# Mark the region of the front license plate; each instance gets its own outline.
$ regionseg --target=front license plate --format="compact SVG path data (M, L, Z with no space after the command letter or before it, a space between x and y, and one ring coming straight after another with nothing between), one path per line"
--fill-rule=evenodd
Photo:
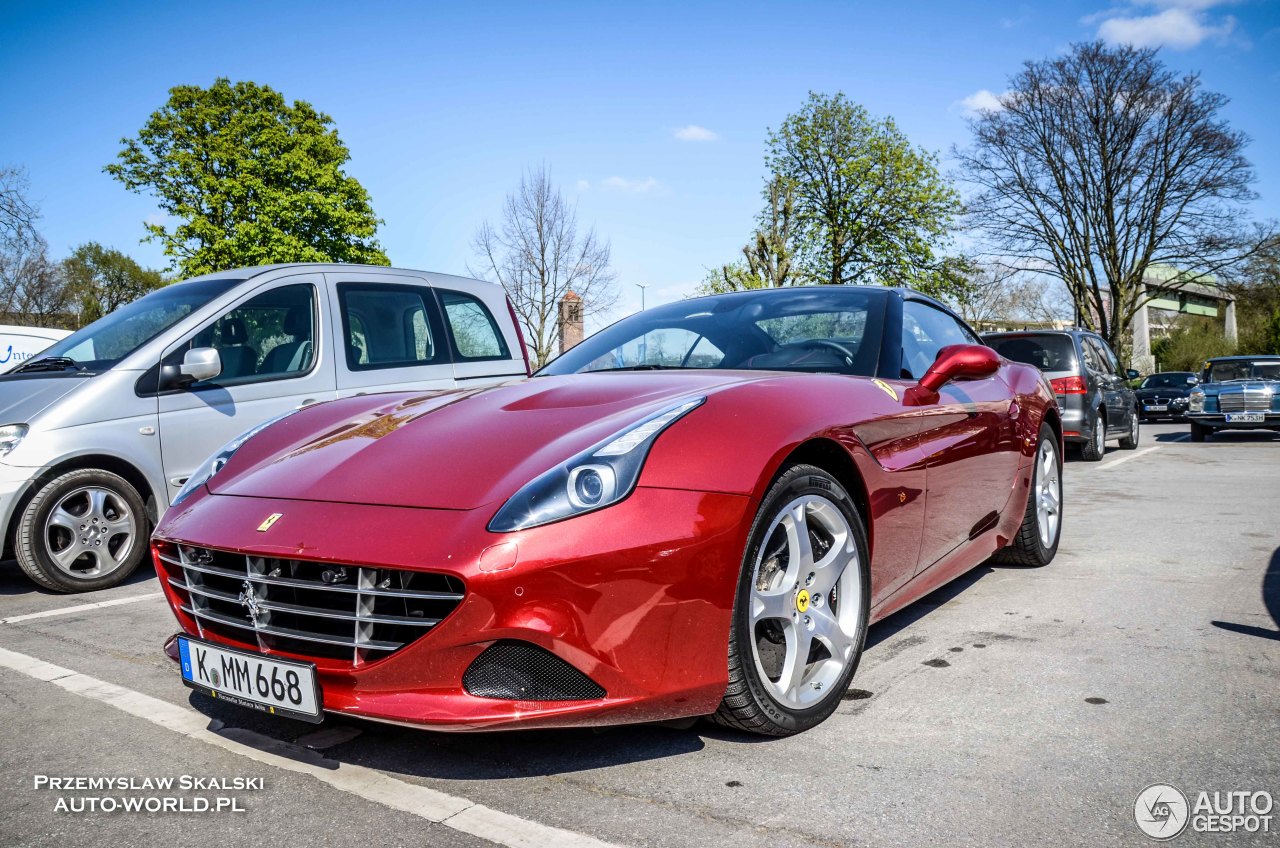
M1146 411L1153 412L1160 412L1167 411L1168 406L1163 404L1148 404L1144 407Z
M1252 411L1248 412L1227 413L1225 419L1227 423L1263 423L1265 420L1265 413L1258 411Z
M182 679L187 686L210 696L264 712L317 723L322 720L321 707L322 702L313 664L265 657L258 654L221 647L185 636L178 636Z

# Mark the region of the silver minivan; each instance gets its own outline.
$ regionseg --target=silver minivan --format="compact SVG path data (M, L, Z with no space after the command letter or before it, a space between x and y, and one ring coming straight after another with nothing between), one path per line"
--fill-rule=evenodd
M131 303L58 342L11 373L0 375L0 521L5 559L13 555L30 578L50 590L72 592L106 588L126 579L146 556L150 529L192 473L218 448L258 424L321 401L374 392L440 390L520 379L529 375L526 349L503 289L493 284L454 276L374 266L296 264L240 269L174 283Z

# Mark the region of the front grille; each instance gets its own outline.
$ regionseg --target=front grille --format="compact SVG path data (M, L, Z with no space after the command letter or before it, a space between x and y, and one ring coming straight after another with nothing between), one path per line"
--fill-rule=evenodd
M260 557L179 545L174 558L172 546L165 546L159 556L169 568L165 579L178 591L182 609L196 620L202 636L213 635L244 642L256 642L262 651L277 650L307 656L349 660L357 666L388 656L426 633L459 605L465 594L459 579L436 573Z
M494 643L473 661L462 677L464 689L473 696L492 699L538 701L594 700L605 697L605 690L583 673L561 658L533 644L516 640L503 640Z
M1264 391L1247 391L1223 392L1219 394L1219 408L1221 412L1252 411L1270 411L1273 393Z

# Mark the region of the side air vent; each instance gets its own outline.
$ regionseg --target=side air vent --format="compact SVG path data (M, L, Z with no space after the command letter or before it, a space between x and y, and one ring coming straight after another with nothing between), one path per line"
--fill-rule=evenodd
M463 686L468 693L477 697L506 700L552 701L596 700L605 697L606 691L587 676L559 657L533 644L514 640L502 640L491 645L472 662L463 676Z

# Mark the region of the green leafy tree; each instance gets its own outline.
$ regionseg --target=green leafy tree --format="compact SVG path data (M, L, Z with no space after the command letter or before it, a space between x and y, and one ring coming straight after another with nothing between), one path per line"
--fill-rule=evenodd
M768 181L764 193L767 204L758 219L758 225L747 245L742 248L743 259L712 269L697 290L697 294L719 294L733 291L803 284L803 279L796 261L799 223L795 210L794 193L790 185L783 179L775 177Z
M1239 348L1242 353L1280 353L1280 237L1274 237L1262 244L1245 268L1242 277L1228 287L1236 299L1239 340Z
M840 93L831 96L811 92L803 108L769 133L766 162L775 178L785 183L793 194L799 230L795 252L802 258L801 275L808 282L836 284L879 283L908 285L938 294L957 281L935 253L935 247L947 240L950 225L960 210L959 196L938 171L937 156L912 145L891 119L878 120Z
M69 289L70 297L78 307L78 324L84 326L112 312L118 308L164 285L164 279L159 271L144 269L133 259L119 251L92 242L79 246L63 263L63 274Z
M389 264L375 237L379 221L374 214L367 191L342 168L351 158L330 117L303 101L288 102L270 87L218 78L209 89L184 85L171 89L168 103L151 116L135 138L125 138L117 160L104 170L134 192L155 194L163 211L180 222L171 230L163 224L147 224L148 240L158 240L183 277L243 266L294 261L325 261Z
M1183 316L1171 332L1153 343L1152 350L1158 366L1162 370L1199 372L1205 360L1212 357L1235 354L1237 348L1227 339L1220 323L1209 317Z

